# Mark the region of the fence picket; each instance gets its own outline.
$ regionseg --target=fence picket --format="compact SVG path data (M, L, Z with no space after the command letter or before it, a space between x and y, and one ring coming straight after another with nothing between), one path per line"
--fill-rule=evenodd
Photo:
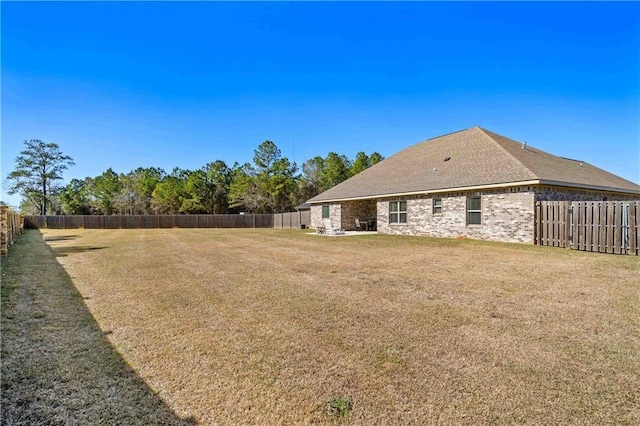
M555 204L548 205L547 214L547 224L546 228L547 232L547 241L549 246L555 246L554 229L554 222L555 208Z
M566 218L567 222L566 226L567 238L567 243L566 247L570 249L573 242L573 216L573 208L571 204L572 203L567 202L566 204L567 214Z
M540 201L536 201L534 207L534 214L536 219L534 225L534 245L543 245L540 238L541 226L540 221L541 223L541 214L542 204Z
M613 203L607 203L606 224L606 253L613 254L614 234L614 218L615 220L614 214L615 212Z
M616 254L640 255L640 201L628 201L630 202L614 201L575 201L571 202L539 201L535 203L535 227L534 244L545 246L566 247L577 250Z
M614 231L612 252L615 254L621 254L621 232L622 234L621 225L621 220L622 216L621 211L621 203L613 203L614 211L613 227L613 231Z
M558 202L554 207L555 213L554 212L555 222L556 222L554 226L555 242L554 246L558 247L562 247L562 241L561 236L562 232L562 220L563 222L562 213L562 203Z
M18 235L23 234L24 224L24 217L7 206L3 205L0 208L0 256L7 256L9 248L15 241Z
M593 202L586 202L585 205L586 210L585 225L586 234L585 239L585 249L588 251L592 251L593 246L592 245L593 223Z
M582 226L583 222L582 216L583 214L583 204L579 202L574 205L574 222L576 227L576 231L574 235L575 246L577 250L583 250L583 239L584 241L583 234L584 234Z
M640 207L640 203L629 203L629 250L628 254L634 255L638 255L638 240L639 236L638 233L639 229L637 221L638 219L638 210Z
M554 210L554 223L553 228L554 238L553 236L554 242L554 247L561 247L560 233L561 225L561 202L555 203L553 208Z
M551 207L550 205L546 205L544 209L543 210L543 240L545 245L550 245L549 236L548 238L549 232L549 228L548 230L549 222L549 211Z
M567 206L566 203L560 203L560 219L561 223L560 230L560 247L566 247L566 243L568 238L567 226L568 218Z
M602 253L606 253L606 238L607 232L606 226L607 208L606 203L601 203L599 210L599 245L598 252Z
M555 203L550 206L549 217L549 227L548 225L549 233L550 246L555 246L555 216L557 203Z
M579 238L580 232L579 233L580 225L580 215L581 207L579 203L575 204L572 204L573 208L573 225L574 229L573 232L573 248L579 251L580 247L580 236Z

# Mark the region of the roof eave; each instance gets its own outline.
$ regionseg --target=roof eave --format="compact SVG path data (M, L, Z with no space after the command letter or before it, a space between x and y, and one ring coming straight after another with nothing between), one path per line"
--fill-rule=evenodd
M582 189L596 191L601 191L621 193L628 194L640 195L640 190L636 190L620 188L592 185L576 183L566 182L547 180L540 180L540 184L543 185L557 186Z
M500 188L516 186L540 184L540 180L531 180L525 181L498 184L478 185L472 186L449 188L435 189L415 191L410 192L394 193L379 194L364 196L327 199L315 201L307 201L311 204L318 204L342 201L352 201L370 199L396 197L430 194L479 190L493 188Z
M378 194L363 196L326 199L306 202L313 205L346 201L354 201L372 199L410 196L417 195L433 194L455 192L473 191L497 188L504 188L531 185L544 185L583 189L587 190L613 192L619 193L640 195L640 190L636 191L628 189L615 188L566 182L547 180L531 180L505 183L448 188L397 193Z

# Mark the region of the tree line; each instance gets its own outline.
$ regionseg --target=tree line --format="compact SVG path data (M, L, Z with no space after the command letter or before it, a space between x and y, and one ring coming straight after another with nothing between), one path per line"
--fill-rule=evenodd
M301 203L351 177L383 159L377 151L369 155L360 151L353 160L332 151L325 157L317 156L304 162L301 168L284 156L274 142L266 140L255 149L252 163L227 165L223 160L214 160L195 170L175 168L170 172L154 167L140 167L127 173L119 173L110 168L98 176L71 180L66 186L57 186L56 181L62 180L62 172L74 164L72 158L62 154L58 145L37 140L25 141L26 148L16 160L16 169L7 177L10 183L8 194L22 194L21 213L26 214L124 215L155 214L219 214L245 212L252 213L272 213L292 211Z

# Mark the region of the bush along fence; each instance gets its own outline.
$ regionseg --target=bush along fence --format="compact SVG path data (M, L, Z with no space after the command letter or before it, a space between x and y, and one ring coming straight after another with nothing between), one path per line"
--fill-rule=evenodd
M22 234L24 227L23 217L7 206L0 206L0 220L1 224L0 239L0 256L7 256L9 247L14 243L18 235Z
M536 203L536 230L535 243L544 246L566 247L577 250L616 254L639 255L640 247L640 201L542 201Z
M126 216L74 215L38 216L25 216L25 226L29 228L46 229L76 229L80 228L93 229L140 229L171 228L299 228L302 219L294 219L297 213L265 214L232 214L202 215L198 214L190 215L136 215Z

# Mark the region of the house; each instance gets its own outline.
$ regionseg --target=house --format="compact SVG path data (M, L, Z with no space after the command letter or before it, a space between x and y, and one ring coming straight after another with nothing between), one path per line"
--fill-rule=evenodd
M534 243L535 221L535 202L547 200L617 200L640 199L640 185L617 176L582 161L559 157L476 126L475 127L427 140L409 147L309 200L312 224L321 224L325 218L329 218L334 228L355 229L355 219L376 218L378 233L416 235L439 237L464 237L496 241Z
M299 212L309 211L311 207L311 205L310 204L305 202L297 206L296 209Z

